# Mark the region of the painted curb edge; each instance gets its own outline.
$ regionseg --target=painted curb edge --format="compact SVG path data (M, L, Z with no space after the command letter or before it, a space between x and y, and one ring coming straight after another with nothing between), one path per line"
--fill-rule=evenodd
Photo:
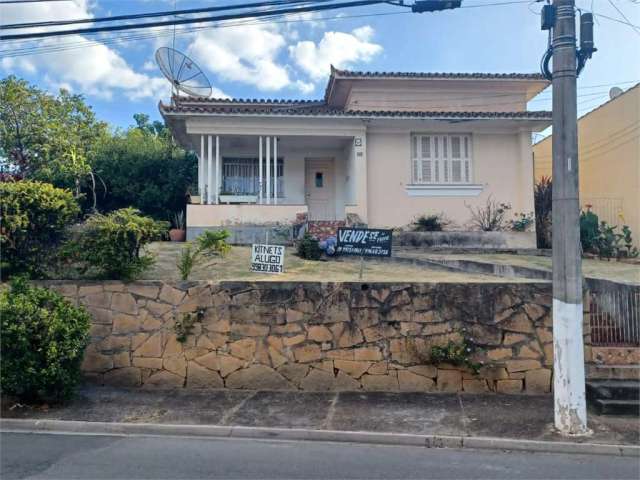
M185 425L138 423L99 422L21 419L0 419L0 431L10 433L30 433L41 432L63 434L74 434L160 436L169 436L290 440L341 442L386 445L419 446L427 448L461 448L523 451L574 454L592 454L640 457L640 446L552 441L530 440L489 437L406 434L375 432L276 428L204 425Z

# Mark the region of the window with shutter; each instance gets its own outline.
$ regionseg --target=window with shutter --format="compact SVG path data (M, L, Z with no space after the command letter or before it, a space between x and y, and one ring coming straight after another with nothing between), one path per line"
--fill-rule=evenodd
M411 163L412 183L417 184L463 184L472 182L471 136L458 134L448 135L412 135L411 140Z

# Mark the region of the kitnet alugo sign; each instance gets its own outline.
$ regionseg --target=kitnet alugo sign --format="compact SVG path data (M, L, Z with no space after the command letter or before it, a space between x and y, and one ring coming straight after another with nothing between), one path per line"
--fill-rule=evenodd
M251 252L251 271L263 273L283 273L285 247L277 245L253 244Z
M392 230L388 229L380 229L350 228L342 227L338 229L336 250L336 254L377 257L387 257L391 256L392 242Z

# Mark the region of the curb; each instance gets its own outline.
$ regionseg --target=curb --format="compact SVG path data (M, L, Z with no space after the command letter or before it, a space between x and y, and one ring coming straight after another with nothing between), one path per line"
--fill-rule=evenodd
M0 419L0 432L29 433L46 432L54 434L73 434L155 436L174 436L189 437L265 439L355 443L394 446L419 446L427 448L460 448L541 452L551 453L611 455L629 457L640 457L640 446L512 439L502 438L385 433L375 432L323 430L203 425L182 425L139 423L94 422L51 420L14 419Z

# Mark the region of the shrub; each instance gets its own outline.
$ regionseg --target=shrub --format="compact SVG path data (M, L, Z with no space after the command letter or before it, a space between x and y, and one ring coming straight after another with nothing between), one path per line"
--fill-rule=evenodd
M167 222L156 221L148 217L142 216L139 211L132 208L125 208L106 214L95 214L90 216L79 231L75 239L71 242L70 247L71 254L83 267L84 273L93 270L93 275L101 278L131 280L137 277L154 263L153 257L142 252L142 247L152 241L161 239L166 233L168 226Z
M588 208L587 211L581 212L580 219L580 240L583 253L584 252L596 252L598 248L598 238L600 234L599 223L599 217Z
M451 222L445 217L443 213L438 214L422 215L416 218L412 224L412 230L419 232L434 232L443 231Z
M70 398L80 379L80 368L85 348L88 342L88 333L90 326L90 315L81 307L76 307L60 295L47 289L30 286L24 279L17 279L12 282L11 288L0 293L0 322L2 357L0 368L0 383L3 393L16 396L25 401L62 401Z
M499 203L493 200L491 194L486 201L485 206L481 207L475 207L464 204L471 211L471 219L469 224L472 228L483 231L500 231L505 230L506 220L505 222L505 217L508 211L512 208L510 204L503 203Z
M230 236L230 232L226 230L220 230L216 231L206 231L197 237L195 242L195 246L189 245L183 248L177 262L177 267L181 276L181 280L186 281L189 277L194 266L202 255L208 256L219 255L223 256L227 254L232 247L225 240Z
M297 252L298 256L304 259L316 261L320 259L322 255L322 251L320 248L318 240L313 237L307 232L300 241L298 245Z
M527 213L529 214L521 213L514 213L514 219L509 221L510 226L511 230L519 232L524 232L528 231L535 222L533 213Z
M535 218L536 222L536 236L538 248L552 248L552 181L550 177L543 176L535 185L534 192Z
M78 216L79 208L71 192L54 187L50 184L30 181L0 182L0 243L2 250L2 276L23 273L33 277L42 276L49 259L64 235L65 228Z

